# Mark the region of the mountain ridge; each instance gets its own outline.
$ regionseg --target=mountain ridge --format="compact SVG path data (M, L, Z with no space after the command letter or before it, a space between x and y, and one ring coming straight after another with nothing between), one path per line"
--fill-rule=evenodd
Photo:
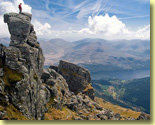
M128 40L127 42L123 41L111 42L107 42L106 40L98 39L86 39L82 40L73 42L69 42L66 44L62 42L64 41L59 41L59 44L54 43L49 45L50 44L44 45L47 43L41 42L41 45L45 53L45 65L49 65L52 64L57 65L60 59L61 60L67 60L74 63L79 64L91 65L93 64L108 65L120 67L120 69L129 70L142 69L149 68L150 56L150 45L149 41L143 40L135 40L137 41ZM46 49L48 45L52 49ZM55 56L51 55L55 53Z

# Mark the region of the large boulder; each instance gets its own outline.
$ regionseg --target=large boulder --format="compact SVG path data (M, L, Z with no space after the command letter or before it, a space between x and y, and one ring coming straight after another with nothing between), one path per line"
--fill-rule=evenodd
M14 13L6 13L8 14L4 14L4 22L8 24L9 31L11 35L11 40L17 43L20 42L22 42L27 39L28 36L30 32L30 29L32 25L30 22L31 20L31 14L24 13L20 14Z
M66 61L61 60L59 64L58 69L60 71L58 71L66 80L68 84L69 88L69 90L75 93L76 94L83 91L91 82L91 78L90 73L87 69L84 68L79 66L72 63L70 63Z

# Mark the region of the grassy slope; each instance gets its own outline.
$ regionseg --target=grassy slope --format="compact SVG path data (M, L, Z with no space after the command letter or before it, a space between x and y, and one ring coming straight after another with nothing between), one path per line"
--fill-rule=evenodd
M97 102L104 108L107 109L114 111L113 112L121 114L122 117L129 117L138 118L138 117L141 113L142 112L137 112L130 109L124 108L117 105L115 105L100 98L96 97L95 100Z

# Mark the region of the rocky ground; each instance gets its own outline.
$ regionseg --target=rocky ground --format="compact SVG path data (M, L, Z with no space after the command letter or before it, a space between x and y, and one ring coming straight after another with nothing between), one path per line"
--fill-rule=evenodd
M19 120L80 120L141 120L141 119L145 120L149 119L149 115L142 113L136 118L128 117L123 117L119 114L107 109L101 106L95 101L94 90L91 84L91 78L90 73L88 70L66 61L61 60L58 66L51 66L47 69L43 69L44 61L45 60L42 49L37 41L37 37L33 26L31 23L32 14L24 13L19 14L15 13L4 14L4 22L8 24L8 28L11 35L11 39L9 47L0 44L0 119L5 119L10 120L14 119Z

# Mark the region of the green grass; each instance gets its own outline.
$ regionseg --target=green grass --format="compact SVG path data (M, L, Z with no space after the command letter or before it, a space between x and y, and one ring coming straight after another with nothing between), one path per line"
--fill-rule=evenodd
M111 95L106 91L102 92L107 95Z
M107 85L102 85L101 89L104 90L106 90L110 87Z

